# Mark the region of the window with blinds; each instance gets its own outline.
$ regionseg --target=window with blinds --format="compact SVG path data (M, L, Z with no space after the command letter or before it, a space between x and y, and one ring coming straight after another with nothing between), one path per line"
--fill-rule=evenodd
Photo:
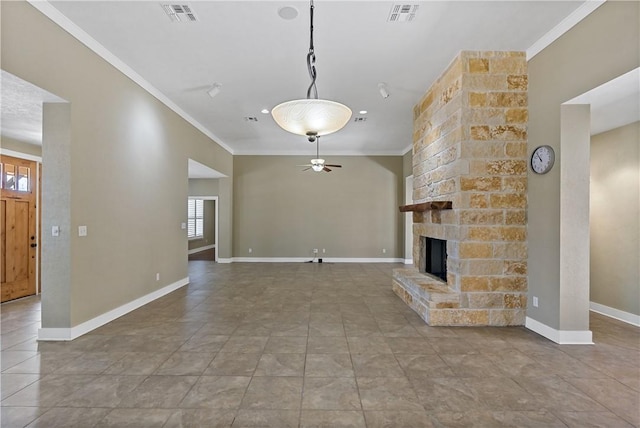
M204 201L201 199L188 199L188 217L187 224L188 238L199 238L203 237L204 225Z

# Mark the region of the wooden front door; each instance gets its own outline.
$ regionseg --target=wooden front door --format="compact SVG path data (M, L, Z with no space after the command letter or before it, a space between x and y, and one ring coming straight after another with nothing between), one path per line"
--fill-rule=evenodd
M36 294L36 277L35 272L37 247L36 226L36 162L4 156L0 156L1 186L0 211L0 220L1 234L0 301L4 302L10 300Z

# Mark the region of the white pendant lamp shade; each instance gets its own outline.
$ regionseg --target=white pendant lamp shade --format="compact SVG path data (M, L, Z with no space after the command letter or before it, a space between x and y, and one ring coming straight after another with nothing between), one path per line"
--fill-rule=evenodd
M301 99L289 101L280 104L273 108L271 112L274 119L279 126L285 130L294 134L306 136L321 136L330 134L343 128L350 120L352 112L347 106L333 101L311 98L313 99Z

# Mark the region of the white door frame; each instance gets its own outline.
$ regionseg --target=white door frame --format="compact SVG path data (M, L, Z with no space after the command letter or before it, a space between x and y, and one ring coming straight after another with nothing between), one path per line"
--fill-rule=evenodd
M214 208L215 213L214 218L215 218L214 231L215 236L214 241L215 250L214 255L214 262L218 262L219 252L218 244L219 238L219 196L188 196L188 199L192 199L211 200L215 201Z

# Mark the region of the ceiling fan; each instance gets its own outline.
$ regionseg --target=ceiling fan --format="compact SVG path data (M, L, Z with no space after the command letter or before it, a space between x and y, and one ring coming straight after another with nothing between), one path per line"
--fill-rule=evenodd
M312 169L316 172L330 172L333 170L328 167L337 168L341 168L343 165L333 164L326 164L324 159L319 158L319 146L320 136L317 136L315 141L316 147L316 159L311 159L310 164L302 165L297 166L307 167L302 171L306 171Z

